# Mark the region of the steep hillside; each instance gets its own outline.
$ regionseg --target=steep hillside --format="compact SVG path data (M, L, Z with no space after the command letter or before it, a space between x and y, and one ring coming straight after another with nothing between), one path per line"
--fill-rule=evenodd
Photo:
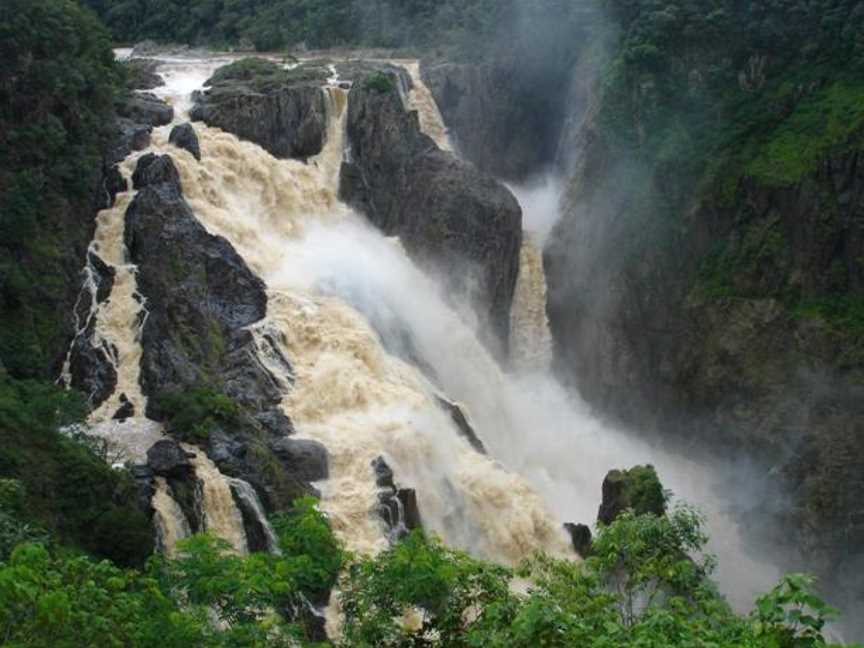
M611 19L622 31L607 53L590 104L575 117L564 141L575 156L563 217L545 254L550 290L549 314L559 354L559 367L592 403L628 422L682 437L695 447L762 457L793 495L790 507L764 502L766 514L779 508L791 533L785 539L833 581L839 579L857 591L856 568L864 535L862 512L864 450L862 320L864 301L864 166L864 85L860 82L864 51L860 30L864 8L857 2L769 3L745 6L730 2L611 3Z

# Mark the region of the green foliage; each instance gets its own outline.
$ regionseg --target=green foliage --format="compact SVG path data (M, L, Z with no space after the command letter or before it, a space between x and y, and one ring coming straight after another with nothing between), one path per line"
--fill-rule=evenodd
M147 517L136 509L136 492L132 477L125 471L113 470L87 446L60 432L60 428L80 425L85 411L84 402L79 394L34 381L20 381L0 374L0 433L5 441L0 446L0 489L4 503L18 501L15 505L5 504L0 507L14 517L14 521L6 520L6 528L30 529L41 538L38 528L43 527L55 534L60 542L109 558L121 564L142 564L152 547L152 531Z
M758 152L745 168L746 173L767 185L786 185L798 182L839 146L848 146L853 135L864 129L864 84L837 81L796 103L793 112L773 130L765 143L759 147Z
M181 610L176 602L165 596L153 579L119 569L106 561L96 562L86 557L53 555L41 545L26 544L18 547L7 564L0 563L0 636L4 636L4 646L74 648L85 646L155 646L175 647L215 645L207 641L206 617L196 611Z
M0 57L5 62L0 71L0 357L10 373L19 377L54 376L68 341L63 321L81 284L78 272L83 262L82 254L92 231L92 195L101 160L101 152L113 120L113 97L120 77L113 59L108 33L91 14L69 0L7 0L0 4Z
M392 76L382 72L375 72L366 78L364 82L364 88L381 94L386 94L392 92L396 89L396 85Z
M489 609L498 615L509 602L508 581L511 573L505 568L473 559L466 554L446 548L434 538L427 538L421 531L414 531L407 538L375 559L364 559L351 566L342 588L342 608L345 614L344 631L346 646L423 645L422 637L434 634L443 646L471 646L465 631L465 617L474 611L481 616ZM406 624L407 616L419 616L419 623Z
M827 622L837 617L837 611L829 607L813 593L814 580L805 574L787 574L771 592L758 598L752 616L756 623L756 636L772 637L778 646L803 646L824 644L822 633Z
M430 645L522 648L579 646L590 648L661 647L768 648L806 648L825 645L822 629L831 612L811 591L812 581L793 574L771 593L759 599L756 610L749 616L735 615L708 579L713 561L708 557L697 563L690 555L702 555L706 538L701 529L701 517L689 507L677 507L669 516L626 514L607 527L600 527L593 556L581 564L538 555L514 570L490 564L449 549L417 532L375 559L366 559L352 565L342 585L342 606L345 616L343 646L425 646ZM511 586L516 578L527 584L527 591Z
M207 387L197 387L192 389L165 394L159 399L159 406L165 417L168 428L172 434L186 440L199 441L208 439L213 429L217 426L231 427L241 424L241 408L226 395Z
M798 317L805 318L821 319L842 330L847 331L856 336L864 336L864 297L860 297L845 295L838 295L827 298L801 301L794 310L793 314Z
M335 584L344 560L344 555L342 547L333 534L325 517L316 507L317 501L309 496L295 501L291 512L276 517L273 521L273 526L279 539L279 547L285 557L291 557L291 563L283 562L283 568L287 570L286 574L300 590L309 594L320 594L329 592Z
M625 500L636 515L650 513L661 515L665 512L668 494L664 490L654 467L650 465L636 466L626 471L613 471L609 478L616 478L622 481L624 485L623 495Z
M514 570L471 557L417 531L377 557L360 558L349 564L340 584L344 626L338 645L354 648L389 646L425 646L519 648L581 646L587 648L693 648L813 648L826 645L822 630L835 613L812 593L812 579L789 574L773 591L759 598L751 615L735 615L708 581L712 561L694 562L687 554L701 554L705 540L698 514L681 506L668 516L626 514L607 527L600 527L593 557L582 563L537 555ZM0 562L0 631L9 645L30 646L285 646L310 645L298 613L310 596L325 594L335 582L345 558L313 499L298 500L291 513L276 522L283 554L235 555L227 543L204 534L180 542L175 558L154 557L145 572L123 571L112 565L30 544L19 545L6 564Z

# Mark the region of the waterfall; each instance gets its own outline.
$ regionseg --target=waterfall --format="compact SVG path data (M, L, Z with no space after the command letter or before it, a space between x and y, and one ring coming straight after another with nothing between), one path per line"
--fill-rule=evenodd
M200 485L200 505L204 530L228 542L237 553L242 555L248 553L247 540L242 515L234 500L229 479L224 476L201 449L183 444L183 448L192 455L191 462L194 468L196 478Z
M266 514L256 491L249 483L240 479L232 478L227 478L227 481L235 497L241 501L247 509L253 513L256 521L261 527L266 537L268 551L277 555L281 554L278 538L272 526L267 518Z
M400 246L382 236L337 199L338 175L343 155L345 92L334 87L326 88L331 117L325 149L308 163L275 159L258 146L202 124L194 125L202 148L202 162L168 144L163 132L154 133L154 150L172 155L181 177L184 194L197 218L211 233L226 237L269 288L268 318L252 327L259 349L269 349L262 361L286 391L282 406L294 422L299 436L320 441L329 449L331 478L320 485L323 510L329 514L335 532L354 550L373 553L388 546L386 535L377 514L378 490L370 462L383 455L403 485L416 488L424 523L450 543L512 563L539 549L569 554L561 525L527 482L475 450L459 435L450 416L439 408L435 395L438 390L417 369L387 352L378 331L386 329L386 323L367 307L375 302L379 274L397 280L401 274L418 282L409 288L418 302L433 297L434 320L443 317L453 324L452 339L464 341L463 357L475 357L492 382L502 379L500 370L471 331L437 293L438 287L412 264ZM391 265L372 264L373 272L354 265L346 275L342 263L369 259L370 255ZM380 306L387 308L389 295L381 295ZM290 360L291 373L282 359Z
M535 236L529 232L524 232L520 255L520 268L511 308L511 331L510 344L511 362L516 371L549 371L552 355L552 338L546 311L547 286L541 249Z
M155 480L155 492L151 502L155 512L154 518L157 534L157 548L169 556L173 556L177 542L191 535L190 525L179 505L170 494L169 487L165 479L158 476Z
M439 109L430 89L424 83L421 76L418 61L393 61L405 68L411 78L412 86L407 98L409 109L417 111L421 131L431 137L441 150L453 151L454 149Z

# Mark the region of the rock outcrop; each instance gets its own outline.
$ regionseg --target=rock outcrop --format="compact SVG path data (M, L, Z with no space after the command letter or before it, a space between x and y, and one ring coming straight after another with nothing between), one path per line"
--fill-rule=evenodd
M666 513L666 495L653 466L637 466L628 470L612 470L607 473L602 486L602 501L598 511L598 522L606 525L610 524L624 511L630 510L636 515L652 514L660 516Z
M517 276L521 241L521 212L517 202L504 187L472 165L440 150L419 128L417 115L407 110L397 90L397 80L392 76L380 74L354 84L349 96L347 131L352 160L343 164L340 185L340 197L363 213L387 235L398 235L409 254L422 266L444 277L448 289L474 306L484 324L479 330L492 331L505 347L509 334L509 313Z
M191 153L196 160L201 161L201 154L199 141L192 124L185 123L175 126L172 130L169 136L170 143Z
M565 523L564 527L571 540L571 544L575 552L584 558L590 554L593 540L590 528L586 524Z
M129 95L126 99L119 102L117 106L118 115L131 120L136 123L149 125L154 127L170 124L174 116L174 108L153 94L145 92L137 92Z
M123 62L122 64L126 71L127 79L127 86L132 89L145 90L150 90L166 85L161 76L156 73L159 63L157 60L145 58L132 58Z
M223 473L244 480L254 487L268 510L286 510L299 495L315 492L306 479L320 478L323 448L309 449L307 441L288 444L292 452L285 453L286 436L294 432L290 420L277 408L282 396L276 381L257 360L254 338L248 327L266 316L266 295L263 282L255 276L225 239L207 233L184 200L176 168L169 156L144 156L134 174L135 184L141 189L127 211L125 241L132 261L138 265L138 289L146 299L147 318L142 333L141 387L149 397L147 415L158 420L173 414L166 407L166 396L190 394L219 394L230 400L232 416L207 420L206 435L189 439L201 444ZM169 421L169 433L182 431L173 429Z
M194 470L190 455L176 441L169 439L163 439L155 443L147 452L147 465L155 475L174 479L189 476Z
M392 470L383 457L378 457L372 463L372 467L379 490L379 500L378 513L388 531L388 535L391 542L395 542L404 537L412 530L422 528L422 522L415 489L400 488L396 485L394 475Z
M549 166L555 160L560 134L566 115L565 106L566 84L570 71L566 60L552 56L542 61L527 61L525 56L506 55L502 51L498 57L479 63L455 63L444 61L422 61L420 71L424 82L431 90L458 151L465 158L496 177L512 181L522 180ZM536 55L541 47L525 53Z
M723 189L705 190L696 196L675 163L645 165L616 151L592 113L603 108L598 103L570 140L578 148L574 174L564 205L564 213L544 254L549 288L549 316L559 370L592 405L647 434L663 435L704 453L754 456L792 498L779 514L770 493L755 494L761 517L781 524L787 532L774 545L780 554L783 542L838 593L862 554L848 547L864 545L864 480L854 476L864 464L864 359L859 311L864 295L864 169L860 133L830 151L797 180L779 183L742 175ZM665 197L684 196L686 214L670 212Z
M327 68L319 65L305 65L290 71L264 59L250 58L241 60L219 69L205 84L208 89L196 95L196 104L190 112L191 119L229 132L242 139L256 143L276 157L304 160L321 152L326 138L328 105L322 87L329 75Z

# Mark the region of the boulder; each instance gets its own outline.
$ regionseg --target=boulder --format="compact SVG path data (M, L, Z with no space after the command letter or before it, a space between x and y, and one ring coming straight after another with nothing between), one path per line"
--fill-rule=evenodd
M420 131L417 114L408 111L399 92L400 77L390 76L390 87L378 72L353 86L348 101L347 132L352 161L343 163L340 181L340 197L366 215L369 220L386 234L399 236L407 252L422 266L444 277L447 289L456 299L465 300L475 308L481 319L480 330L493 332L486 340L494 347L505 346L509 335L509 313L517 277L522 234L521 213L518 203L506 188L471 164L439 149L431 139Z
M118 117L114 126L112 139L105 159L106 169L121 162L133 152L143 150L150 146L153 126L139 123L127 118Z
M372 462L371 466L379 489L377 513L383 521L388 533L389 540L394 543L405 536L411 530L423 527L415 490L410 488L399 488L394 481L394 473L384 458L379 456Z
M219 69L206 83L208 89L195 95L195 104L190 113L190 118L224 130L261 146L275 157L305 160L321 152L326 139L328 107L323 87L330 72L324 67L306 64L288 72L274 63L262 59L253 58L241 60Z
M147 464L150 470L156 475L168 478L181 479L191 474L195 470L190 460L194 456L183 449L176 441L169 439L163 439L156 442L147 452Z
M590 528L584 524L564 523L564 527L570 537L573 548L576 553L583 557L587 557L590 553L592 545L592 534Z
M651 514L659 516L665 514L667 497L653 466L637 466L629 470L613 470L609 471L602 485L602 500L598 513L598 522L609 526L623 511L632 510L635 515Z
M280 461L287 472L299 480L306 481L317 481L327 479L329 475L329 462L327 450L322 444L312 440L303 440L287 438L282 438L271 442L270 446L276 456Z
M127 77L127 87L132 90L151 90L165 85L165 80L155 72L160 64L158 60L145 58L131 58L122 62L122 66L125 68Z
M119 400L121 404L115 413L112 418L115 420L123 421L134 416L135 414L135 409L133 403L128 400L128 398L125 394L121 393Z
M127 211L125 241L132 262L138 264L138 288L147 299L148 315L142 337L141 383L146 393L153 395L188 389L200 384L213 383L229 396L258 410L279 402L280 396L269 375L253 358L253 339L246 327L263 318L266 312L266 288L224 238L210 235L197 220L182 196L177 169L169 156L148 155L141 158L132 181L141 189ZM159 416L158 397L148 402L148 415Z
M85 325L83 331L79 330L72 343L69 356L69 368L71 379L71 386L86 395L89 406L96 408L113 393L117 383L117 373L108 352L113 354L116 350L108 348L105 342L95 344L95 336L97 317L90 315L94 298L98 304L104 302L110 294L115 280L115 269L103 262L100 257L91 251L87 257L88 280L95 286L95 293L90 285L82 288L76 303L75 314L79 326Z
M76 337L71 348L69 369L71 377L71 385L85 395L90 406L95 408L112 395L117 383L117 373L103 346L93 346L96 322L94 317L88 325L84 332Z
M139 159L132 177L133 186L136 190L140 190L148 186L165 184L169 189L176 186L178 193L181 189L179 173L170 157L166 155L160 156L153 153L147 153Z
M201 154L199 142L197 135L193 127L189 122L175 126L172 130L169 136L169 142L180 148L185 149L194 156L196 160L201 161Z
M170 124L174 117L174 108L152 93L140 92L132 93L126 98L118 103L117 108L118 115L138 123L155 127Z
M407 488L397 489L396 496L402 506L402 522L408 531L422 528L422 520L420 514L419 506L415 489Z
M485 446L473 428L459 405L440 396L436 395L436 401L450 416L458 431L469 443L476 451L482 454L486 454Z

